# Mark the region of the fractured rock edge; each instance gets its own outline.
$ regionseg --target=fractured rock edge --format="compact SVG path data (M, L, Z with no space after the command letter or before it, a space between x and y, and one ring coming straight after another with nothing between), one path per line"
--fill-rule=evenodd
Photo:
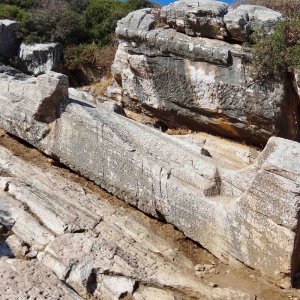
M300 144L279 138L271 138L264 150L250 166L241 169L233 168L195 150L189 142L165 134L116 114L98 105L68 98L67 80L63 75L52 73L34 78L24 78L7 69L0 76L1 95L0 110L0 126L9 132L25 140L46 153L57 158L66 165L93 181L105 189L143 211L157 218L161 217L181 230L189 237L198 242L223 261L237 260L249 266L279 285L288 286L299 267L299 254L294 244L297 235L298 209L300 197L299 178Z
M0 223L4 224L12 233L0 247L0 255L24 257L32 260L1 258L0 263L1 270L0 279L0 292L4 299L15 299L40 297L44 299L50 294L53 299L80 299L92 296L96 299L118 299L125 295L132 296L132 299L140 299L144 294L155 295L160 299L167 295L181 299L255 299L248 294L227 288L212 288L200 282L195 276L193 263L185 256L152 231L150 227L122 208L117 208L97 195L53 172L43 170L24 161L16 156L10 151L0 146L0 167L2 176L0 178ZM5 246L10 249L12 255L4 251ZM22 252L25 244L27 251ZM53 271L56 277L49 270Z
M284 73L273 78L260 78L250 62L251 58L250 50L240 45L205 37L192 37L167 26L157 26L159 12L149 9L145 9L131 13L118 22L116 33L120 43L113 66L114 84L108 91L109 96L123 102L125 106L133 110L142 111L148 115L157 117L169 127L184 127L194 130L202 130L257 145L265 145L271 136L278 136L295 140L299 139L299 95L294 87L292 75ZM239 7L241 11L232 10L229 14L237 13L232 17L233 27L241 23L234 17L249 19L259 27L264 21L271 26L268 19L272 11L262 7L246 6ZM195 0L190 7L187 1L178 1L160 11L178 6L178 11L170 15L172 19L177 13L182 17L185 13L185 9L192 9L191 14L187 13L188 22L197 20L190 16L194 14L201 19L203 14L196 15L195 11L203 9L209 20L212 14L207 12L214 9L214 5L222 7L222 3L213 1L199 1L199 8ZM217 26L219 22L212 22L213 26ZM278 20L278 13L272 12ZM200 22L198 26L208 27ZM184 26L189 26L183 21Z

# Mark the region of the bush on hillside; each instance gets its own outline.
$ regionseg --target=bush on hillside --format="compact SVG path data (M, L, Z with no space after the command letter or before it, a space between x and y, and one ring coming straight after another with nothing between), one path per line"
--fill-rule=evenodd
M25 10L14 5L6 4L2 5L0 5L0 19L9 19L18 21L24 24L26 23L29 17L27 12Z
M19 7L19 8L28 9L33 7L37 5L38 5L38 0L1 0L0 3L3 4L13 5Z
M22 31L25 37L25 43L50 42L60 42L66 45L85 43L96 43L100 45L108 44L112 40L117 22L120 19L126 15L131 11L152 5L148 0L130 0L126 1L116 0L49 0L45 1L41 0L0 0L0 18L5 18L20 21L22 25Z
M114 36L115 29L118 20L124 17L131 11L146 7L153 6L149 0L130 0L126 1L120 0L35 0L0 0L0 19L11 19L20 21L21 25L21 32L23 36L23 41L28 44L36 43L59 42L65 47L64 56L66 73L76 76L81 73L82 82L88 82L90 78L96 78L96 76L103 76L110 71L111 66L115 53L115 47L112 43Z
M273 34L266 36L258 32L253 36L254 44L252 47L253 59L253 63L260 75L275 75L283 72L287 72L296 69L300 69L300 14L293 19L292 19L278 23Z

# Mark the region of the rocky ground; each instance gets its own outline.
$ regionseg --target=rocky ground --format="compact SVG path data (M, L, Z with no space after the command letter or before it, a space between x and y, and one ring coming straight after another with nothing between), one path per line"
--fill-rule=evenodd
M240 265L229 268L205 250L188 239L171 225L161 223L147 216L107 193L92 183L74 173L27 145L2 132L0 140L1 194L1 252L0 299L163 299L255 299L297 299L297 291L285 291L261 279L255 272Z

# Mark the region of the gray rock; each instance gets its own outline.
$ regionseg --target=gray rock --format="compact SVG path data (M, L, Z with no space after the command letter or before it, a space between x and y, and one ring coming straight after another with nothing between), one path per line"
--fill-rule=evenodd
M69 96L71 99L79 101L88 102L88 103L95 104L96 101L94 96L91 94L87 92L78 90L74 88L69 88L68 90Z
M168 25L177 30L191 36L199 36L213 38L223 39L227 34L223 19L224 16L227 12L228 4L219 1L203 0L179 0L161 9L161 17Z
M11 57L17 55L19 50L20 42L17 36L18 24L17 22L10 20L0 20L0 55L4 56L5 57Z
M19 56L19 66L22 71L31 74L38 75L52 71L56 69L61 66L62 62L62 46L57 43L51 43L47 44L34 44L30 45L22 44L21 45Z
M140 111L156 117L172 128L184 127L194 130L202 130L259 145L264 145L270 137L275 135L296 140L299 126L298 122L293 116L298 114L298 100L295 96L292 80L285 73L281 76L267 79L258 79L255 71L249 62L251 58L248 50L239 45L211 39L198 37L192 37L171 29L160 28L145 30L136 25L148 15L155 17L155 12L147 10L134 13L119 22L116 32L120 42L112 70L114 75L114 88L109 90L111 96L118 100L122 100L127 108ZM247 12L251 17L251 27L255 28L264 22L269 25L269 16L277 15L271 11L263 20L262 14L264 10L255 7ZM118 90L122 92L117 95Z
M69 100L66 96L67 84L60 75L51 74L21 81L16 78L3 74L0 79L1 90L0 115L0 126L9 132L31 143L43 151L60 159L61 162L148 214L173 224L188 236L202 245L223 261L239 261L257 270L278 284L284 284L289 282L295 271L292 266L298 265L298 252L294 242L296 235L299 196L300 144L280 138L271 138L265 149L252 164L246 167L230 166L200 153L190 143L137 123L103 108ZM61 234L66 231L70 233L88 230L95 225L94 209L89 209L89 218L77 216L77 209L74 217L68 213L61 222L54 222L48 217L43 221L53 231ZM29 205L35 214L45 209L27 197L22 184L9 180L8 189L13 196L7 195L4 200L10 202L19 199ZM37 112L44 111L45 103L55 112L50 120L43 112L36 119ZM46 130L38 139L33 137L41 128ZM3 165L12 160L2 153ZM12 217L5 217L0 222L4 224L10 222ZM49 103L54 91L56 100ZM10 214L19 214L18 210L10 210ZM28 94L22 92L30 89L32 93ZM18 166L13 172L24 169ZM53 212L52 217L61 215ZM77 238L70 236L70 242ZM7 189L7 179L3 185ZM9 83L10 89L4 88Z
M2 299L18 300L21 299L51 299L78 300L83 299L75 293L56 278L54 274L49 270L47 270L41 263L34 261L28 261L16 259L12 259L10 260L0 260L0 267L1 271L0 278L0 291Z
M187 298L224 299L251 299L250 295L231 289L217 289L213 291L207 286L197 280L193 274L193 263L169 242L155 232L144 219L129 211L115 206L98 195L69 180L53 169L46 170L28 163L17 157L7 149L0 147L0 168L11 177L1 177L1 186L6 189L0 193L1 200L0 217L2 219L9 215L13 225L11 229L13 233L6 241L7 249L11 249L16 255L26 255L27 259L32 259L36 256L40 263L24 263L24 261L12 261L16 265L15 270L19 272L18 276L27 276L23 267L31 274L28 284L33 280L37 291L50 289L58 289L57 284L58 280L53 280L53 275L44 283L35 280L39 277L42 281L48 275L50 270L56 274L57 278L65 282L74 290L86 299L92 297L96 299L118 299L124 295L133 296L137 286L149 285L160 286L164 289L172 289L175 294L179 293ZM6 285L8 289L15 291L17 287L14 281L7 281ZM22 237L26 243L26 254L24 250L24 245L17 236ZM2 296L4 287L0 281L0 292ZM36 251L38 243L45 245ZM1 278L3 270L6 276L6 266L1 270ZM24 293L22 284L19 293ZM22 225L22 232L17 224Z
M265 34L269 34L273 31L274 25L280 21L284 20L283 15L279 12L273 10L262 6L250 5L241 5L234 9L229 9L228 13L224 16L224 20L226 27L230 34L230 38L237 41L243 42L248 41L251 33L258 30L261 30L265 32Z
M12 234L4 241L0 247L0 249L3 247L1 246L5 247L7 248L7 252L8 252L6 256L11 257L17 257L24 256L23 245L24 247L23 241L19 238L16 235ZM1 253L1 250L0 251ZM0 255L1 257L1 254Z

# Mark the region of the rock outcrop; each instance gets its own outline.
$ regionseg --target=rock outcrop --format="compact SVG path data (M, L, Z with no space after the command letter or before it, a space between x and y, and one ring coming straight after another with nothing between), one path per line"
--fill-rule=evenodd
M18 54L20 43L17 36L18 23L14 21L10 20L0 20L0 55L6 58L6 57L10 57Z
M18 22L10 20L0 20L0 59L7 61L9 59L13 59L15 64L21 71L29 74L38 75L59 69L62 65L63 48L61 44L57 43L50 43L28 44L22 43L22 39L18 35L18 30L20 25Z
M225 39L226 33L225 25L223 19L228 9L228 4L216 1L196 0L180 0L162 8L160 13L162 20L172 27L179 31L191 36L203 36L211 38Z
M288 74L275 78L259 79L249 61L251 57L247 50L235 42L248 39L250 32L262 27L269 32L273 23L283 18L281 14L265 8L247 5L227 11L227 5L216 1L186 1L180 0L159 10L144 9L130 14L118 23L116 32L120 42L113 68L115 83L113 88L108 91L109 95L123 102L127 108L157 117L170 127L185 127L195 130L203 130L245 141L253 144L264 145L272 135L293 139L298 139L299 100L295 93L292 81Z
M281 13L275 11L271 9L265 7L252 5L241 5L234 9L230 9L224 17L224 21L229 34L230 39L242 42L249 41L250 35L255 31L259 30L263 31L268 34L272 32L274 26L278 21L282 21L284 18Z
M19 58L19 63L20 69L24 72L36 75L38 75L52 71L58 69L62 64L62 45L57 43L50 43L48 44L33 44L31 45L21 44Z
M0 291L2 299L44 299L48 298L59 299L120 299L125 296L138 300L149 288L155 290L157 299L162 299L165 294L174 299L210 299L246 300L255 299L250 295L230 288L212 288L202 282L195 275L193 262L155 233L148 224L124 208L115 206L91 191L51 170L46 171L15 156L12 152L0 146L0 166L1 170L0 183L0 222L12 233L0 246Z
M224 161L221 155L207 149L200 142L196 145L190 141L167 135L161 132L135 122L93 103L69 99L67 80L63 75L52 73L35 78L27 77L7 69L0 76L1 93L0 112L0 127L30 143L96 183L110 192L150 215L175 225L189 237L198 242L223 261L239 261L256 270L278 284L286 286L299 270L298 233L297 229L300 195L299 185L300 175L299 170L300 144L280 138L271 138L263 152L256 159L257 154L246 163L242 158L242 163L232 162L232 158ZM247 151L241 157L250 156Z

